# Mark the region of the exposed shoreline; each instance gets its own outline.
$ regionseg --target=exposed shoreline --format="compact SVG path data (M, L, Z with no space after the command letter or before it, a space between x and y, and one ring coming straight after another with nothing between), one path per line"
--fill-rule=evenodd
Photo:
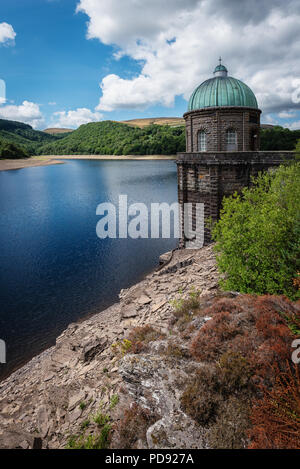
M31 167L35 167L51 165L56 164L63 164L63 162L61 161L52 159L48 157L30 157L32 158L20 159L0 159L0 171L15 170Z
M124 339L132 328L151 325L164 334L168 333L170 321L173 316L170 300L178 298L179 292L187 293L192 285L202 291L201 297L218 291L218 274L211 245L198 250L177 250L172 258L168 252L169 261L158 271L152 272L139 282L119 293L119 302L81 322L72 323L57 337L55 345L45 350L14 372L0 383L0 448L33 448L35 438L41 439L42 448L65 448L70 436L82 432L82 425L90 418L89 432L94 430L95 425L90 417L100 411L110 413L112 421L116 421L123 412L123 405L128 405L128 394L123 398L121 392L124 382L119 370L120 364L112 349L112 345ZM116 409L112 411L111 400L116 395L121 399ZM79 406L81 402L85 403L84 409ZM193 423L189 419L188 428ZM162 357L158 356L160 365Z
M175 160L177 155L62 155L42 155L23 159L0 159L0 171L12 170L17 169L21 169L29 167L33 167L50 165L55 164L64 164L63 160L75 159L78 160Z
M177 157L177 155L51 155L42 155L41 158L48 158L54 160L58 159L63 160L75 159L82 160L175 160Z

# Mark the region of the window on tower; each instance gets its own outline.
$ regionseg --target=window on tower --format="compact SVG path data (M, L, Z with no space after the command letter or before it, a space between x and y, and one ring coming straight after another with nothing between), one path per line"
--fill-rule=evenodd
M226 150L229 151L237 151L237 132L233 129L228 129L226 133Z
M199 131L198 134L198 151L201 152L205 152L207 150L206 137L206 132L204 131Z

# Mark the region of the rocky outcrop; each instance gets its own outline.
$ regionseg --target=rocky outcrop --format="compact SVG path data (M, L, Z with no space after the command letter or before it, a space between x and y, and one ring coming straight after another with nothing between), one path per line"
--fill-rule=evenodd
M188 292L191 286L201 290L203 296L216 291L218 287L217 271L211 246L198 250L181 250L164 257L168 263L149 275L140 283L120 292L120 302L80 323L72 324L57 338L56 345L36 357L0 384L0 447L23 448L39 447L48 448L64 448L71 435L78 434L88 422L89 433L97 432L93 416L100 410L104 413L109 413L113 422L122 417L124 406L134 401L147 408L155 407L158 416L157 421L148 428L144 447L155 448L168 448L205 447L205 435L180 408L179 399L183 386L196 364L186 359L167 356L167 339L161 339L153 343L146 354L117 356L111 344L122 342L132 328L149 324L169 338L173 311L170 300L180 297L179 292ZM118 395L118 405L112 405L114 397ZM202 319L202 324L194 324L197 330L208 318Z

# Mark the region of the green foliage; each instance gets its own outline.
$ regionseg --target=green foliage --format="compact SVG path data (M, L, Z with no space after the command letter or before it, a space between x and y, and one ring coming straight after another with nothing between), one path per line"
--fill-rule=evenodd
M109 445L109 442L111 427L108 423L103 426L99 435L93 435L91 434L87 436L84 434L77 436L73 436L70 438L66 449L107 449Z
M113 394L110 400L110 408L111 410L115 408L119 401L119 397L118 394L114 394L114 396Z
M268 129L261 129L260 134L260 149L263 151L271 151L290 150L294 150L297 142L300 138L300 130L296 130L292 131L287 128L284 128L280 126L275 126Z
M224 199L220 219L216 224L213 230L213 236L216 242L217 260L220 272L226 272L226 277L221 283L225 289L249 293L257 293L284 294L291 298L299 297L299 291L292 282L299 270L300 206L300 162L289 166L281 166L276 172L261 174L254 182L253 187L244 189L241 195L236 194Z
M77 130L51 143L43 145L39 150L40 154L60 155L71 154L88 154L131 155L150 154L175 154L179 151L185 151L185 134L184 127L171 127L167 125L162 126L153 124L142 129L111 121L102 121L104 122L91 123L80 126Z
M199 305L199 299L201 292L201 290L197 289L196 290L194 286L192 286L186 298L183 295L182 290L179 290L180 298L176 299L170 301L171 306L174 308L175 312L176 313L180 316L182 312L183 307L185 307L185 305L187 309L197 309Z
M35 130L29 125L23 123L0 119L0 139L17 146L29 155L47 154L51 155L94 154L124 155L159 154L175 154L181 151L185 151L185 131L184 126L173 127L166 125L153 124L143 128L136 127L112 121L106 121L86 124L81 126L73 132L53 135L40 131ZM261 130L261 150L293 150L300 137L300 130L293 131L277 126L272 128Z
M132 342L131 341L127 339L123 339L122 341L117 341L117 342L112 344L111 346L113 353L117 356L122 357L130 351L132 346Z
M293 334L297 336L300 335L300 315L297 316L296 314L288 314L281 312L281 314L285 320L289 329L292 333Z
M29 125L23 123L1 119L0 120L0 141L4 140L6 144L11 144L17 148L16 155L15 157L23 158L28 156L38 154L38 148L43 144L47 142L51 142L56 141L58 137L39 131L35 130ZM5 154L2 156L7 157ZM21 156L17 155L21 154Z
M295 157L297 161L300 160L300 138L297 142L295 150Z
M84 429L88 428L90 424L90 420L88 419L87 419L83 421L81 425L81 428Z
M0 158L10 159L14 159L25 158L29 157L29 153L23 148L12 143L7 140L0 138Z
M86 435L85 430L90 426L90 420L88 419L84 420L81 425L81 429L85 431L82 434L76 435L72 435L69 440L66 449L107 449L110 443L111 429L110 416L103 413L100 406L99 410L93 417L94 422L96 423L99 428L97 432L93 434Z
M107 415L105 413L104 415L100 409L99 412L95 415L93 419L95 423L99 426L102 426L108 423L110 419L111 418Z
M173 309L173 313L175 320L176 325L179 329L184 330L187 324L192 320L194 316L197 312L199 308L201 290L196 289L193 285L187 295L188 296L184 296L181 290L179 292L181 296L177 299L171 300L170 303Z

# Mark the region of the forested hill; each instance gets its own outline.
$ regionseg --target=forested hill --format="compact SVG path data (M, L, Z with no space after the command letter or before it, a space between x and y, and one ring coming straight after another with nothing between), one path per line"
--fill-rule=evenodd
M172 127L168 125L161 125L153 124L140 128L113 121L102 121L104 122L91 123L80 126L78 129L57 140L42 145L39 149L40 154L60 155L69 154L106 154L113 155L166 154L175 154L181 151L185 151L185 130L184 126ZM300 130L293 131L278 126L268 129L261 129L261 150L277 151L280 150L293 150L300 136Z
M289 130L288 128L284 128L280 126L276 126L266 129L262 129L260 134L261 138L260 146L262 151L271 151L290 150L294 150L296 146L297 142L300 138L300 130Z
M185 126L176 126L151 124L142 128L113 121L105 121L83 125L73 132L53 135L40 131L35 130L29 125L17 122L0 119L0 157L16 158L25 156L46 154L50 155L95 154L119 155L162 154L175 154L181 151L185 151ZM261 150L266 151L293 150L300 139L300 130L293 131L278 126L267 129L261 129Z
M161 154L176 154L176 152L185 151L185 131L183 126L176 127L153 125L148 126L143 129L112 121L102 121L104 122L91 123L80 126L78 129L57 141L43 145L38 151L42 154L54 155L75 154L103 154L116 155Z
M22 156L27 155L33 155L37 153L39 148L43 143L47 142L51 142L57 140L57 137L52 136L40 131L35 130L29 125L19 122L12 121L8 120L0 119L0 147L4 148L15 148L18 153L18 148Z

